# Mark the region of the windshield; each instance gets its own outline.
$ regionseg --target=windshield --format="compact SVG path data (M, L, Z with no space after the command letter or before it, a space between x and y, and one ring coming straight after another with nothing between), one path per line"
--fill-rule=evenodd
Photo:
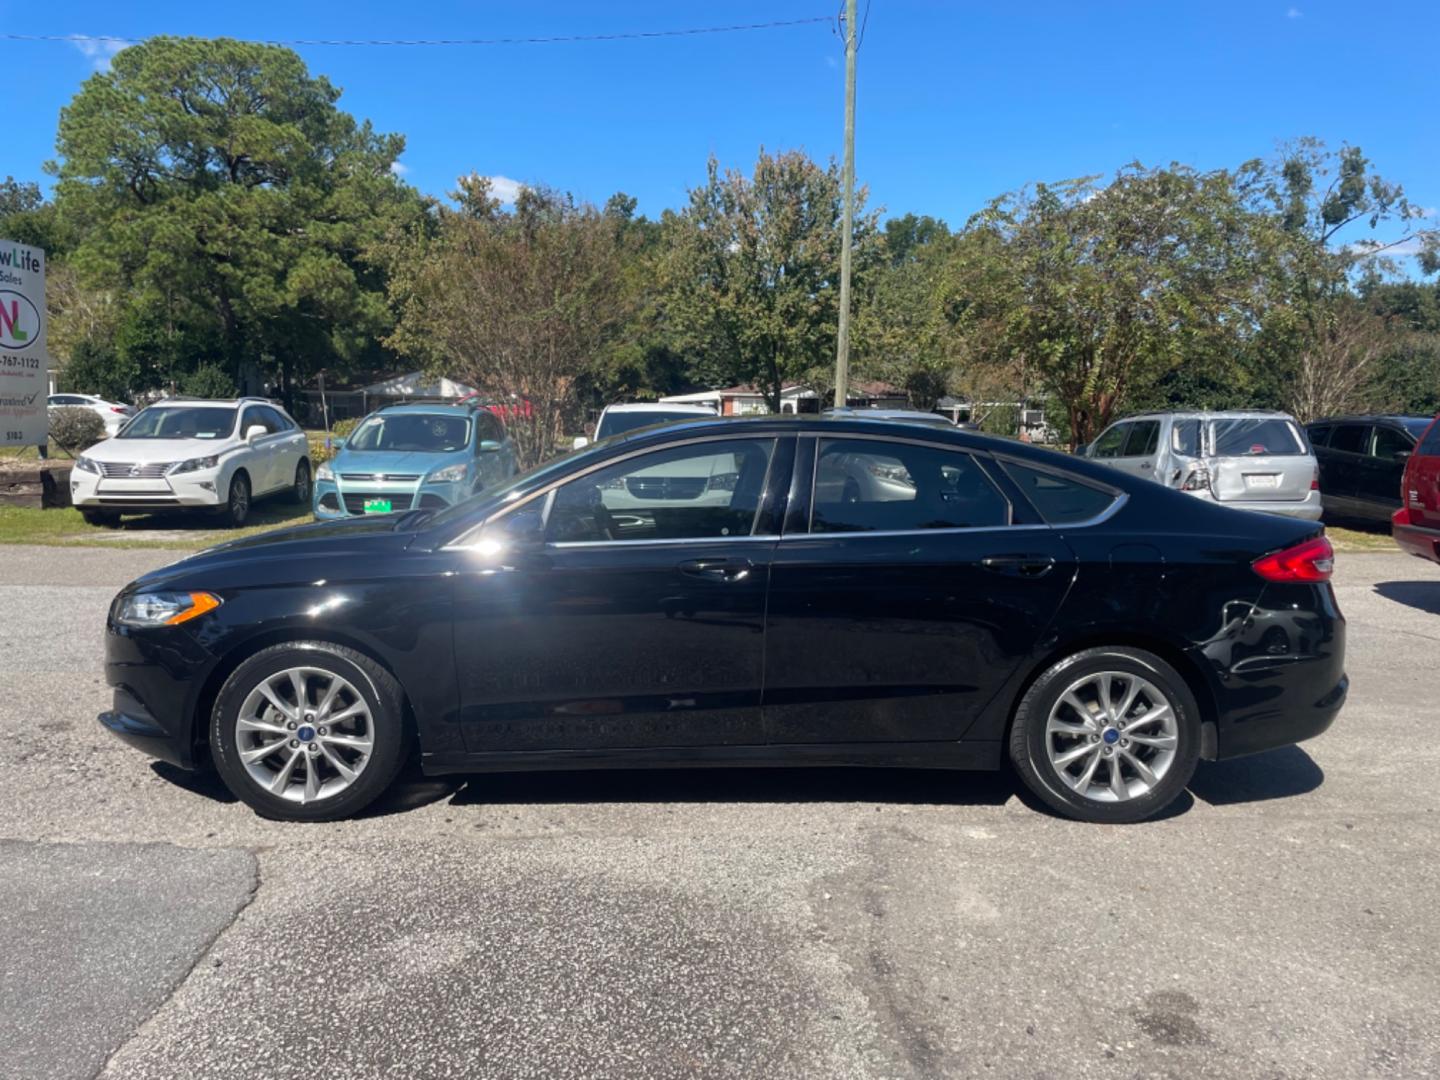
M128 423L117 437L121 439L219 439L229 435L234 425L237 410L233 408L206 406L180 407L176 406L153 406L144 410Z
M1405 418L1403 422L1406 428L1413 437L1418 441L1432 422L1430 418Z
M466 417L431 414L392 414L374 415L363 423L346 442L345 449L355 451L381 451L446 453L463 449L469 444L470 420Z
M622 434L644 427L677 421L700 419L705 419L707 414L682 411L671 412L658 410L608 412L603 415L596 430L594 437L596 441Z
M1308 451L1288 419L1270 417L1266 418L1248 418L1218 419L1212 422L1212 435L1215 457L1231 457L1269 455L1303 455Z

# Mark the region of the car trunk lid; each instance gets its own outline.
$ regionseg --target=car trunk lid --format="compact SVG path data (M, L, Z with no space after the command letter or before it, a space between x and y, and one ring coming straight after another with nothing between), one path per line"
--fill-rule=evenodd
M1315 461L1295 424L1284 417L1218 418L1210 422L1206 438L1208 467L1213 491L1218 501L1234 503L1257 502L1302 501L1308 497L1315 479Z

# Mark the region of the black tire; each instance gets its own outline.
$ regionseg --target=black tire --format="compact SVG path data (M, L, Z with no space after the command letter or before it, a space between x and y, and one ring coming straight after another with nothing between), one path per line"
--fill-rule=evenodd
M221 516L226 526L234 528L242 527L249 518L252 502L252 492L248 475L243 471L237 471L232 477L225 506L221 509Z
M87 524L98 527L113 527L119 524L120 516L118 512L101 510L81 509L80 513Z
M1198 704L1184 679L1166 661L1144 650L1128 647L1105 647L1086 649L1053 664L1030 685L1017 707L1009 739L1009 757L1025 786L1048 806L1064 816L1085 822L1118 824L1139 822L1158 814L1176 798L1189 783L1198 762L1202 728ZM1108 672L1137 675L1152 684L1169 702L1176 726L1174 758L1150 790L1122 801L1106 802L1080 795L1062 776L1047 752L1047 726L1052 710L1068 688L1087 676ZM1061 748L1068 746L1063 735L1057 736ZM1108 745L1108 737L1099 741Z
M338 820L356 815L389 788L407 759L412 736L406 717L403 691L390 673L366 655L335 643L310 641L277 645L263 650L244 661L226 681L217 698L210 722L209 743L216 768L229 790L261 816L274 820L313 822ZM290 800L262 788L240 760L235 723L246 698L267 677L301 666L334 672L351 684L363 698L370 711L373 744L368 762L349 786L332 796L306 803Z
M312 492L312 485L310 465L308 460L302 458L297 466L292 494L293 501L298 505L309 506L311 502Z

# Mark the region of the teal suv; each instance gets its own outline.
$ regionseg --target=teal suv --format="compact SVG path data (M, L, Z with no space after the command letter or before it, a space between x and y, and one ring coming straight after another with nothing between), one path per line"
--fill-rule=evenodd
M498 417L482 407L450 404L406 403L384 407L366 417L340 445L335 457L316 471L314 488L314 515L322 520L417 509L443 509L503 481L517 472L514 447Z

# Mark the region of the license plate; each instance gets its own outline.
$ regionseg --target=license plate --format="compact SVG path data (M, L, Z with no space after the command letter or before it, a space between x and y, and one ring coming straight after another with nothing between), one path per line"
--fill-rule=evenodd
M1270 474L1252 474L1245 477L1248 488L1267 488L1269 489L1278 488L1279 484L1279 479L1278 475Z
M366 499L363 504L363 509L366 514L377 513L383 514L392 512L392 501L388 499L373 498L375 499Z

